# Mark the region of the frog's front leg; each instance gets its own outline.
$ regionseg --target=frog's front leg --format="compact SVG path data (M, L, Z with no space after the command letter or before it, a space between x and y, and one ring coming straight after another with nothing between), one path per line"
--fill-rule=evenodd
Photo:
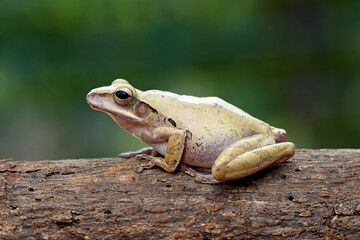
M174 128L166 127L160 127L150 131L148 130L143 132L141 137L144 141L150 143L148 144L154 143L158 144L159 143L167 144L167 148L166 152L165 157L157 156L152 156L144 154L140 154L135 156L136 159L144 159L149 160L149 163L141 164L135 167L135 172L141 172L145 168L151 168L155 166L158 166L168 172L174 172L177 168L181 160L182 155L185 143L186 133L185 131Z
M215 179L220 182L238 179L251 175L259 171L276 165L288 159L294 155L295 147L293 143L287 142L275 144L276 143L268 143L269 139L266 135L258 134L253 136L245 138L233 144L228 148L223 151L214 163L212 167L212 173ZM199 182L201 182L200 178Z

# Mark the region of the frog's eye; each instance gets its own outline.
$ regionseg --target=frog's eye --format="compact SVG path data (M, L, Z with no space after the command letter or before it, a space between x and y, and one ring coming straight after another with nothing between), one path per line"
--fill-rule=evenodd
M117 104L118 103L120 105L127 105L132 100L133 96L133 92L128 88L119 88L121 89L117 89L114 94L114 98Z

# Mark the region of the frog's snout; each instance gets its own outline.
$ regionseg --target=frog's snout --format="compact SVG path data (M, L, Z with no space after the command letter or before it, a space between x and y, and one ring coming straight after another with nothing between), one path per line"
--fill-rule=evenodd
M92 90L88 93L86 98L89 105L93 108L97 110L99 106L99 105L103 104L104 99L108 97L112 97L112 94L114 90L113 87L99 87L101 88L96 88Z
M94 91L93 90L91 91L87 94L86 99L88 103L92 108L95 103L95 95L96 95Z
M97 90L98 89L93 89L87 94L86 99L89 105L95 110L100 110L101 105L103 101L102 102L102 97Z

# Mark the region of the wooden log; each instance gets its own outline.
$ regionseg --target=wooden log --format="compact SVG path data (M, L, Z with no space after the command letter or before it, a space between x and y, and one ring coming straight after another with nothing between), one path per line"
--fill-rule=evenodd
M283 239L287 238L306 239L360 239L360 150L341 149L335 150L297 150L294 157L278 166L259 173L247 178L229 183L214 185L199 184L194 182L193 178L183 173L167 173L160 169L151 169L139 174L132 170L140 162L133 159L111 158L24 162L0 162L0 239L174 239L178 238L203 239L235 239L256 238Z

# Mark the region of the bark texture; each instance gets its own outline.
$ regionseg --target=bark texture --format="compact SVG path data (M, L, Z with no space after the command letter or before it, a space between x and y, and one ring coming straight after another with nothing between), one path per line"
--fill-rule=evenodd
M245 239L250 238L265 239L360 239L360 150L341 149L335 150L298 150L293 158L277 166L244 179L224 184L214 185L198 184L194 182L193 178L183 173L167 173L160 169L145 170L142 174L134 173L133 168L140 162L133 159L112 158L25 162L0 162L0 239L185 239Z

